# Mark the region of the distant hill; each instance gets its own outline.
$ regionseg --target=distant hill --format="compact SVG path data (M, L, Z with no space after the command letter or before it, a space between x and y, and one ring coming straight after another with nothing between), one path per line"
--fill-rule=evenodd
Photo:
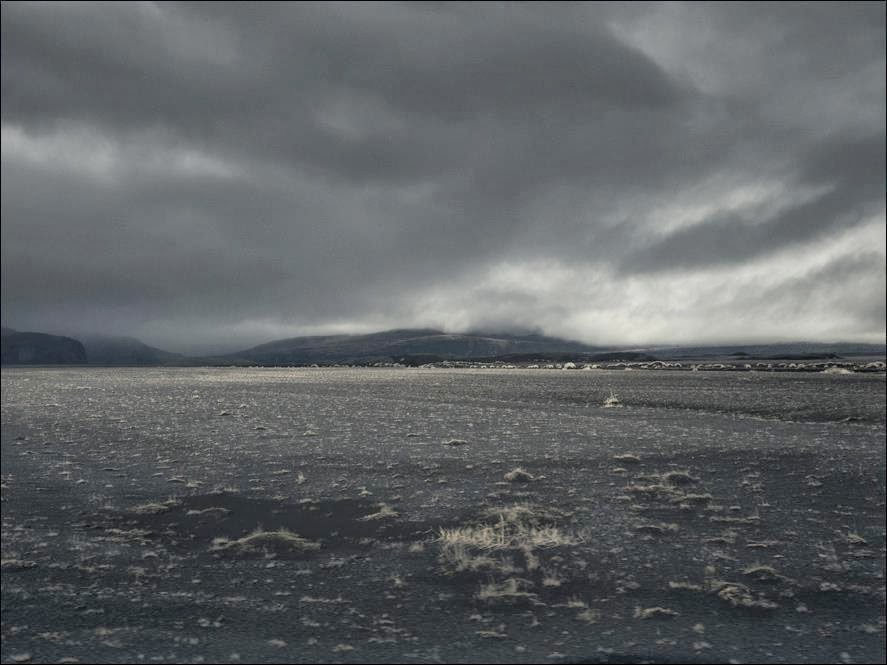
M2 364L6 365L21 364L86 364L87 356L84 346L78 341L69 337L58 336L33 332L18 332L4 327L0 341L2 348Z
M510 354L593 353L601 349L576 342L533 334L526 335L482 333L453 334L431 329L401 329L363 335L340 335L299 337L275 341L211 360L215 362L229 362L267 364L361 363L379 361L398 361L404 358L468 359L496 358Z
M104 365L151 365L174 364L185 362L185 358L181 355L169 352L150 346L135 338L110 336L93 335L80 338L86 350L89 364Z
M677 359L684 358L722 358L726 357L756 359L808 360L860 356L884 356L887 350L884 344L795 342L791 343L757 344L749 345L738 344L732 345L651 347L643 350L661 358Z

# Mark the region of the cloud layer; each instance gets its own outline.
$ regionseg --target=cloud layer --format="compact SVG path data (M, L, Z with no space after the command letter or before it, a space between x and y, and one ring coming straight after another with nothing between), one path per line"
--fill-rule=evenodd
M832 4L458 4L2 3L2 304L4 325L42 330L129 333L178 351L216 350L295 334L422 325L452 329L529 328L597 343L662 343L804 339L885 341L885 4L844 2Z

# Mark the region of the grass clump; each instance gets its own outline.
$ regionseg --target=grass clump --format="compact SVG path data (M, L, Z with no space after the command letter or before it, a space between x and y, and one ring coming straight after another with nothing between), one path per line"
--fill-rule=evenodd
M758 611L770 611L779 608L778 604L761 596L755 597L745 585L738 583L716 580L709 581L709 587L712 592L716 594L719 599L727 603L733 607Z
M512 561L504 558L495 558L485 554L472 553L470 549L460 545L442 548L441 559L452 572L461 573L465 572L474 573L486 573L508 575L518 572Z
M128 512L139 515L154 515L168 512L182 503L179 499L171 498L161 502L150 502L131 507Z
M601 611L597 609L586 609L576 615L576 619L577 619L590 624L595 624L600 620L601 616Z
M867 540L860 535L852 532L847 535L847 544L855 546L867 546L868 544Z
M359 521L372 521L398 517L399 513L388 505L384 503L379 503L377 512L359 518Z
M531 581L522 578L510 577L500 583L495 582L491 582L482 586L475 596L480 600L487 601L510 600L528 600L536 598L536 594L527 590L534 585Z
M509 482L518 483L528 483L535 480L535 477L523 469L519 467L503 475L504 479Z
M0 562L0 568L6 572L14 572L26 570L36 567L38 565L36 562L29 560L25 560L17 558L3 558Z
M750 577L759 582L775 583L787 579L770 566L757 564L745 568L742 572L745 576Z
M216 515L221 517L230 514L231 510L221 507L210 507L203 509L191 509L186 512L186 516L212 515Z
M657 524L643 524L635 526L634 529L636 533L654 536L661 536L669 533L673 533L679 531L679 525L672 523L661 523Z
M621 400L611 391L608 397L603 400L602 406L605 408L615 408L623 406Z
M666 608L655 606L657 607L644 608L636 607L634 613L634 618L639 619L667 619L680 616L679 612Z
M579 539L552 524L554 516L563 514L528 505L520 504L484 511L480 522L439 529L436 542L440 548L440 561L449 572L477 572L481 571L504 574L510 574L518 570L510 559L491 556L495 552L522 555L527 572L537 569L540 563L534 551L577 544Z
M299 552L315 551L320 549L320 544L306 539L293 532L286 529L280 529L273 531L267 531L259 528L249 534L233 541L227 538L217 538L213 540L211 549L217 551L231 551L243 553L253 552L264 549L280 549Z
M662 479L666 484L674 486L680 486L692 484L699 482L699 478L693 476L687 471L671 471L663 474Z

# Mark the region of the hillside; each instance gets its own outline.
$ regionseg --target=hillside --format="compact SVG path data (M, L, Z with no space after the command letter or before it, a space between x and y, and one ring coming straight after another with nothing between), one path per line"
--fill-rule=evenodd
M398 361L405 358L418 357L453 359L494 358L511 354L592 353L601 350L576 342L538 335L492 334L486 333L452 334L430 329L402 329L364 335L341 335L300 337L274 341L216 359L261 364L359 363L377 361Z
M6 365L17 364L84 364L87 360L87 355L83 345L77 340L67 337L31 332L15 332L7 333L8 329L4 329L0 342L2 346L2 364Z
M150 346L135 338L129 337L118 337L94 335L83 337L82 342L85 348L89 364L106 365L158 365L184 362L184 356L169 352Z

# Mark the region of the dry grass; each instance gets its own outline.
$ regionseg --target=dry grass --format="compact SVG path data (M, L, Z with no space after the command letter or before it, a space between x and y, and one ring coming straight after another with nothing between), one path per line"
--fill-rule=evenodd
M509 575L519 571L511 560L503 558L496 558L483 554L474 554L461 544L442 548L441 561L450 570L457 573L466 572L476 573L481 572Z
M260 528L245 536L235 540L224 538L213 539L212 550L219 551L253 552L262 549L283 549L300 552L309 551L315 551L320 549L320 544L306 539L291 531L284 529L273 531L265 531Z
M657 536L661 536L669 533L673 533L679 531L679 526L674 523L660 523L658 524L646 524L636 525L634 528L635 532L642 534Z
M520 504L486 511L482 516L483 522L448 528L439 528L436 542L440 548L440 561L447 572L487 572L500 575L510 575L519 571L511 557L493 556L497 552L511 552L515 555L522 555L526 572L540 569L541 564L535 550L575 545L579 539L550 524L555 514L560 517L564 514Z
M521 578L511 577L500 583L493 582L483 585L475 596L480 600L488 601L507 600L527 600L536 598L536 594L526 590L533 587L533 583L528 580Z
M527 483L535 480L535 477L523 469L519 467L503 475L504 479L509 482L522 483Z
M173 497L162 502L150 502L131 507L129 510L130 513L141 515L152 515L165 513L182 504L181 501Z
M769 611L777 609L779 606L774 602L768 600L762 596L756 597L752 594L748 587L743 584L718 580L713 580L709 582L709 589L714 593L723 601L728 603L733 607L755 610Z
M380 503L378 506L378 511L360 518L359 521L372 521L398 517L399 513L385 503Z
M772 567L767 565L756 564L747 567L742 571L745 576L753 578L760 582L774 583L786 580L786 578L780 574Z
M675 497L671 500L676 503L683 503L701 505L707 505L713 500L713 496L708 493L703 494L683 494Z
M681 615L677 612L668 608L656 606L656 607L645 608L635 607L634 616L637 619L668 619Z
M846 539L848 544L855 546L867 546L868 542L860 535L852 532L848 534Z
M223 516L230 514L231 510L221 507L210 507L198 510L194 509L186 511L186 516L212 515Z
M439 529L438 541L444 547L465 547L485 550L530 549L556 547L575 544L579 542L576 538L569 536L556 527L538 527L519 522L513 523L502 520L495 525L472 525L461 527Z
M663 482L669 485L675 486L679 486L693 484L699 482L699 478L694 477L687 471L672 471L664 474L662 477Z
M735 544L738 535L737 531L727 530L722 532L719 536L711 537L704 540L705 543L716 544Z
M601 618L601 614L600 610L594 609L586 609L581 612L579 612L576 616L577 619L585 622L590 624L594 624L598 622Z
M757 524L760 520L760 516L756 515L745 517L717 516L712 516L708 519L714 523L745 525Z
M0 568L5 572L13 572L31 569L39 565L35 562L30 560L25 560L17 558L3 558L0 562Z
M605 408L611 408L622 407L622 403L616 395L611 391L609 396L603 401L602 406Z

